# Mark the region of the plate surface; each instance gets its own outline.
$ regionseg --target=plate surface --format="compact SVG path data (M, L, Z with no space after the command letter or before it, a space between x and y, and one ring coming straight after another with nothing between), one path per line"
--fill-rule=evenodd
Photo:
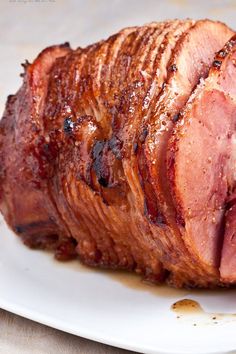
M68 332L113 345L146 353L226 353L236 350L236 308L236 291L228 290L215 292L205 291L178 291L160 287L152 287L141 283L138 277L125 274L89 270L76 262L65 264L56 262L50 254L27 250L2 221L0 227L0 307L31 319ZM236 22L235 1L229 0L222 1L188 0L118 0L114 1L104 0L95 1L91 0L10 0L0 2L0 110L1 112L7 95L16 91L21 82L19 74L22 70L19 65L27 58L31 61L45 46L70 41L73 47L86 45L114 33L122 27L171 18L210 18L222 20L234 27ZM170 308L173 303L184 298L193 299L199 302L205 312L176 314Z
M30 250L23 246L20 241L7 227L4 221L0 223L0 307L28 318L68 332L101 342L145 353L225 353L236 350L236 341L235 337L236 327L236 294L236 290L206 291L197 291L175 290L164 287L157 287L142 283L137 276L111 272L102 272L86 268L75 261L68 263L61 263L54 260L50 253ZM175 313L170 309L172 304L177 301L185 298L196 300L203 308L203 312Z

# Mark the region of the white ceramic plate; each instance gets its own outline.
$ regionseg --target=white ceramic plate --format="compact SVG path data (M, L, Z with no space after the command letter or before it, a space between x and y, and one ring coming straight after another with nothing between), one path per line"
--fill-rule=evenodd
M38 322L84 337L116 346L145 353L227 353L236 349L236 317L232 314L236 313L236 291L226 290L217 292L176 290L143 284L137 276L118 273L92 270L80 265L77 261L66 263L61 263L54 260L51 254L39 251L32 251L22 245L20 241L7 227L5 223L1 220L0 229L0 307ZM171 305L176 301L187 298L197 300L205 311L201 313L177 314L170 309Z

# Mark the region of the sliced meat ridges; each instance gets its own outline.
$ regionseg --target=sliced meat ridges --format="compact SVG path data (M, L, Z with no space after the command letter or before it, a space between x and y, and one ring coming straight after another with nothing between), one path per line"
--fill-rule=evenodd
M87 166L91 168L93 164L94 153L84 157L85 151L95 151L92 147L92 140L97 147L100 140L103 147L102 139L106 139L107 129L103 130L103 119L109 119L109 110L113 103L112 96L104 98L102 94L96 107L96 117L91 117L89 125L85 122L89 122L88 115L81 121L77 135L77 120L80 115L88 112L85 106L85 112L81 111L79 106L74 106L72 101L70 105L76 114L72 119L73 130L69 139L65 139L65 146L60 155L59 169L60 173L56 176L58 188L55 192L60 198L59 205L64 208L69 202L69 209L74 213L78 223L83 224L82 231L90 224L89 231L82 232L77 226L78 237L74 230L73 234L78 241L78 251L81 257L86 263L108 267L135 268L140 271L144 272L153 257L152 266L158 280L158 259L153 255L148 257L149 242L144 242L147 237L148 224L146 225L144 237L137 240L137 236L140 232L134 222L127 222L127 213L130 209L129 202L125 200L127 195L123 195L122 205L111 205L112 188L110 187L108 204L106 199L106 189L98 185L93 175L92 178L93 189L99 194L94 197L94 191L84 184L84 180L76 180L75 176L79 173L77 168L81 165L82 170L87 170ZM138 67L135 61L136 54L142 64L148 52L148 48L152 43L150 37L157 33L161 34L164 28L169 26L165 23L160 26L148 26L127 34L122 41L117 42L121 45L119 50L111 44L111 48L116 49L118 61L110 71L115 78L116 70L119 78L112 82L112 88L117 96L132 76L132 70ZM96 51L93 47L88 55L81 77L91 76L86 82L85 98L87 102L93 102L96 95L96 80L100 80L97 74L104 71L100 68L96 68L94 61L96 57ZM89 128L91 132L99 131L84 150L83 138L90 135ZM109 53L101 48L104 44L100 43L98 47L98 53ZM84 106L83 97L75 97L75 103L79 102ZM130 59L125 67L121 56L122 54L127 62L127 55ZM142 254L137 250L144 247L147 251ZM64 191L64 197L60 196L59 189ZM62 102L69 101L65 95ZM99 81L99 87L105 87ZM81 134L85 129L85 135L79 136ZM65 163L68 157L70 164ZM107 106L103 107L103 99ZM84 168L80 160L85 162ZM148 259L144 262L144 255ZM117 203L118 197L113 200ZM62 72L63 68L57 70Z
M176 223L175 210L173 206L167 182L167 177L165 164L167 143L173 128L174 121L178 119L178 114L188 98L190 93L198 82L200 78L206 76L210 65L214 57L214 53L220 49L225 42L229 39L233 32L224 25L207 20L203 20L196 23L178 42L172 57L168 65L169 73L166 84L160 96L155 102L155 108L150 116L147 126L148 132L145 142L143 146L150 175L150 180L155 191L158 203L158 209L163 215L164 224L159 225L160 235L160 241L162 245L163 253L163 263L165 264L165 258L176 274L183 272L180 277L183 281L185 273L187 279L193 278L192 282L194 283L196 274L204 274L205 270L200 267L196 267L195 262L192 258L182 240L181 232L181 225ZM207 284L217 275L213 272L207 281L207 276L202 280ZM180 260L176 262L175 256ZM178 249L178 255L174 255ZM203 46L202 43L208 43Z
M236 37L233 37L217 55L210 70L208 78L199 85L191 97L181 115L169 144L168 172L172 194L179 217L183 226L182 237L190 253L197 261L198 266L202 266L207 272L217 272L220 262L221 249L225 230L224 244L221 263L221 275L223 282L231 274L233 280L235 273L232 268L233 239L231 237L234 232L234 221L230 212L234 213L234 205L225 213L229 196L234 189L235 181L235 160L236 92L235 68L236 56Z
M136 131L134 135L132 135L133 139L133 145L129 154L135 162L131 165L129 160L126 167L130 170L130 175L136 171L140 178L134 178L133 187L141 185L137 181L141 181L142 195L144 191L144 213L152 223L161 223L163 221L159 212L154 190L152 184L150 183L148 170L145 161L145 157L143 153L142 145L148 132L147 127L147 122L150 118L150 115L157 99L161 93L165 84L168 74L168 64L176 44L181 37L188 31L190 27L194 25L195 21L186 21L180 22L177 27L173 29L164 36L156 61L154 74L151 78L148 89L145 93L145 95L140 102L140 106L136 107L135 113L136 117L135 116ZM143 75L147 76L147 69L142 71Z

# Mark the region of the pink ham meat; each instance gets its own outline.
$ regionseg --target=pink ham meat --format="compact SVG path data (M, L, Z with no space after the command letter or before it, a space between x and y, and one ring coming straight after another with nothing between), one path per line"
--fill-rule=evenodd
M176 45L169 62L167 66L168 73L167 78L162 90L157 98L152 101L151 108L148 114L149 119L145 125L147 132L147 136L145 142L142 146L142 153L139 157L140 175L142 176L143 184L148 191L148 180L153 188L151 193L145 193L147 209L147 213L152 222L152 232L157 233L160 241L161 256L161 260L172 274L169 278L169 283L180 284L185 282L192 286L201 283L201 286L208 286L209 283L217 282L217 276L215 269L209 272L199 264L196 266L195 260L183 241L181 227L176 223L175 212L167 181L166 160L166 152L171 133L180 111L188 100L193 90L201 79L207 76L216 52L220 50L227 40L231 38L233 33L230 29L220 22L215 22L208 20L202 20L195 23L181 38ZM147 173L141 164L142 160L142 154L147 167L149 178L146 177ZM153 207L156 200L156 208Z
M210 70L208 78L200 84L190 98L177 123L172 137L169 142L168 163L168 174L170 188L177 212L176 218L181 226L183 239L194 259L208 272L218 274L220 269L219 277L223 283L236 281L236 267L235 218L236 214L234 194L236 175L236 137L235 133L236 123L236 37L234 36L217 55ZM221 255L222 245L223 243L223 250Z

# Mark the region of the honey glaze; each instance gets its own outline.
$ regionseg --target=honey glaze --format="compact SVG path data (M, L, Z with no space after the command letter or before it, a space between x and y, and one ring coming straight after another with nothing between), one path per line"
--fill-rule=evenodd
M172 288L166 285L154 284L142 279L140 275L131 272L96 268L86 266L77 260L73 260L67 263L67 267L74 271L78 271L82 273L91 273L101 275L118 283L127 288L145 293L150 293L158 297L173 299L182 297L182 299L173 303L170 308L176 316L178 323L192 325L190 326L216 325L236 321L236 313L206 312L196 300L186 298L190 295L190 291L186 289L178 289ZM220 289L216 291L210 291L206 290L202 291L192 291L191 295L199 296L203 295L207 297L217 295L225 295L226 290L229 295L233 291L236 296L235 289ZM63 267L65 267L65 263L61 263ZM57 266L61 264L57 261Z
M103 273L107 275L113 280L118 282L124 286L131 289L138 290L136 291L148 292L152 294L157 296L170 297L186 296L188 294L187 293L186 289L178 289L172 288L166 285L162 285L153 283L144 279L139 275L135 273L131 272L123 271L117 271L107 270Z
M202 314L206 313L204 311L198 302L194 300L188 299L183 299L174 303L171 307L171 308L175 313L180 314L195 314L197 313Z
M218 313L213 313L204 311L200 304L196 301L191 299L183 299L178 301L171 305L171 310L177 314L176 318L182 320L187 321L185 320L191 321L193 326L202 325L208 325L212 324L214 325L234 321L236 320L236 314Z
M133 272L124 271L120 270L115 270L96 268L87 266L83 264L77 260L71 260L70 262L66 263L67 267L71 269L76 271L80 271L81 273L85 273L90 272L90 273L103 275L105 277L109 277L111 280L116 282L127 288L136 290L137 291L148 292L154 295L159 296L174 298L182 296L183 297L187 295L188 291L185 289L177 289L170 287L166 285L155 284L148 281L144 279L139 275ZM62 266L65 267L65 263L63 263Z

